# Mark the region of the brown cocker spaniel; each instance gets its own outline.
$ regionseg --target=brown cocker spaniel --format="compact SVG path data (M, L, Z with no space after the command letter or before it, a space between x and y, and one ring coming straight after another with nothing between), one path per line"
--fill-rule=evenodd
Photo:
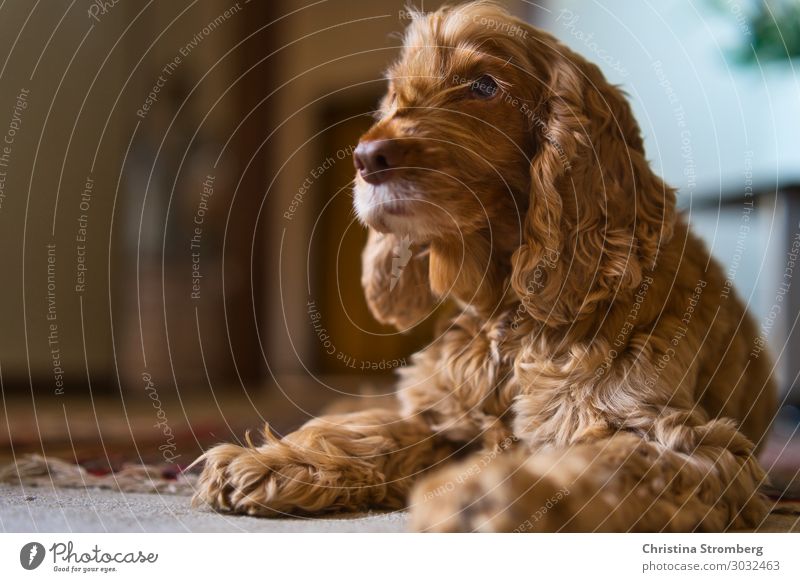
M774 391L768 359L748 356L759 343L756 326L718 264L675 209L675 193L648 166L639 128L621 91L607 82L598 68L544 32L514 18L492 3L476 2L413 16L400 57L388 72L388 89L375 123L356 148L355 208L370 233L363 255L363 284L374 317L404 330L416 324L445 299L457 308L434 339L401 373L398 410L375 410L318 418L280 440L268 433L262 446L219 445L206 452L197 498L219 510L267 516L376 508L410 508L412 528L427 531L713 531L754 526L768 510L757 490L765 477L754 456L774 414ZM397 263L405 240L414 254L405 266Z

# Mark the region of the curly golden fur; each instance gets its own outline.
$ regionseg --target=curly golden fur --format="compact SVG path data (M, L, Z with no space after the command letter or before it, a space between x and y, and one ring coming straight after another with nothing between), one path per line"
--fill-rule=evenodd
M774 413L774 390L767 358L747 358L757 338L755 325L718 266L675 209L675 193L649 168L638 126L621 91L607 82L598 68L547 35L488 2L475 2L415 16L406 33L401 56L388 72L389 88L376 122L360 143L393 143L393 160L378 159L387 176L378 179L369 163L360 163L355 185L355 211L371 231L363 257L363 285L375 318L405 330L429 315L445 299L458 307L434 341L400 372L399 411L375 410L315 419L281 440L271 436L260 446L221 445L207 451L197 498L218 509L259 515L310 514L333 510L410 507L412 528L425 531L718 531L755 525L767 512L758 490L765 477L754 456ZM405 236L415 253L398 278L393 260Z

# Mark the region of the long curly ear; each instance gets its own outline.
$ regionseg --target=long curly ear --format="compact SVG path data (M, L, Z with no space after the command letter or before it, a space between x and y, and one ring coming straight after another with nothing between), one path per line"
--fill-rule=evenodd
M643 272L654 269L660 248L671 238L675 215L675 193L652 172L644 156L644 148L638 125L622 92L607 82L598 68L541 31L531 29L530 61L538 89L537 104L529 116L533 140L537 145L531 158L529 206L523 230L523 244L513 255L511 284L530 314L552 326L568 324L596 310L600 304L639 285Z
M415 248L408 238L401 238L391 234L382 234L370 228L367 243L362 254L362 284L370 311L379 322L392 325L403 332L420 321L432 311L435 301L429 282L429 251L424 248Z

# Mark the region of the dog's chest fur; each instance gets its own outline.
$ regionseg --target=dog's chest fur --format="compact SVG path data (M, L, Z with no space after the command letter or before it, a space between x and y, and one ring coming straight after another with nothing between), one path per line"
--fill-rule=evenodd
M464 312L453 320L436 341L413 357L414 365L401 371L400 397L406 414L420 414L443 436L456 442L471 442L491 449L510 437L532 446L562 445L602 433L610 433L615 422L606 414L593 386L596 382L572 352L557 355L544 349L557 344L550 338L538 338L529 318L514 309L487 320Z

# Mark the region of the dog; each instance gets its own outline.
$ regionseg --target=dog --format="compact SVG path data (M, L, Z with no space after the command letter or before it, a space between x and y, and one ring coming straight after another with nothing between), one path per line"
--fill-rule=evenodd
M766 478L755 457L776 410L769 358L748 356L760 340L754 323L723 271L675 208L675 191L654 174L646 159L640 131L622 91L608 83L599 69L549 35L515 18L494 3L474 2L413 15L398 61L388 71L388 89L373 124L355 150L354 207L370 234L363 255L363 288L372 313L379 321L407 331L445 302L454 307L435 339L399 371L398 410L376 409L317 418L279 440L267 428L263 445L220 444L204 453L196 498L218 510L264 516L304 515L375 508L410 508L410 525L416 531L719 531L756 526L769 510L758 490ZM412 252L402 270L394 263L404 240Z

